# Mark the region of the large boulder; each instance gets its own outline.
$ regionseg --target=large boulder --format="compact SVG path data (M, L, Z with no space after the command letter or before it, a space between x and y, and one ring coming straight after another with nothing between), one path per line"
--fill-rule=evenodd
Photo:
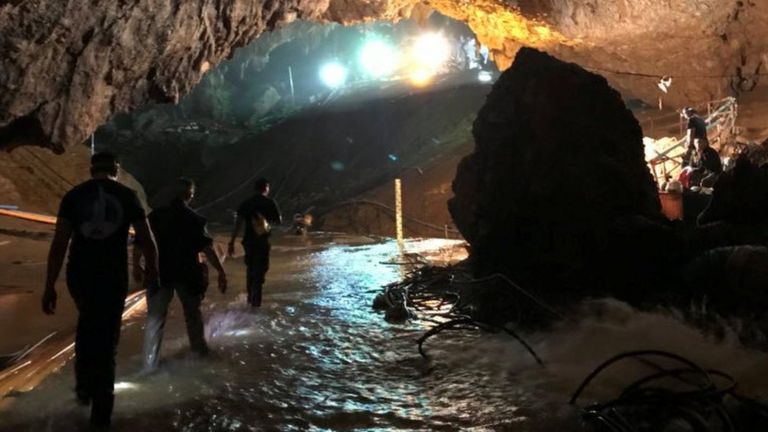
M479 276L500 272L541 289L578 294L598 294L610 284L608 269L620 269L622 278L632 271L640 271L642 262L661 266L655 253L673 240L673 233L662 223L658 195L644 158L641 128L616 91L602 77L533 49L524 48L519 51L512 66L498 79L474 123L475 151L461 162L453 183L454 197L449 202L449 209L457 226L471 245L471 262Z

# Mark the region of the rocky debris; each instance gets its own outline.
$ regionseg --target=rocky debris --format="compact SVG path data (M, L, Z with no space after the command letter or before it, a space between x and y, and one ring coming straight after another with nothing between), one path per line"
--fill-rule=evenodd
M642 134L638 123L625 107L619 94L601 77L532 49L522 49L512 66L499 78L474 124L476 151L461 162L453 186L455 197L450 200L449 209L460 231L471 244L476 271L482 274L510 271L519 277L528 274L547 274L550 286L587 286L602 264L592 261L595 256L611 256L618 249L638 231L655 231L656 225L647 221L660 219L660 205L657 193L643 156Z

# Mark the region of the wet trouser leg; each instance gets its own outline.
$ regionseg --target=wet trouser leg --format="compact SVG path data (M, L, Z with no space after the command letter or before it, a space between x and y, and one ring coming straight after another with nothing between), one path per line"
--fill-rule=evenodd
M174 289L169 286L162 286L147 293L147 298L148 310L145 328L144 343L143 349L144 365L145 369L150 371L158 367L159 359L159 353L161 346L168 308L173 296Z
M127 290L127 284L108 280L77 280L68 277L69 288L79 312L75 348L75 361L76 391L80 399L90 399L92 404L91 423L98 426L109 426L114 402L115 357L120 333L121 321Z
M200 308L203 297L203 293L195 293L186 286L181 284L174 284L173 287L177 294L182 304L190 346L191 351L202 356L208 354L208 347L204 335L204 325L202 315Z
M246 278L248 294L248 302L253 306L261 306L262 290L265 280L265 276L269 268L269 256L271 248L268 237L256 239L252 244L245 247L245 261L247 269L247 273Z

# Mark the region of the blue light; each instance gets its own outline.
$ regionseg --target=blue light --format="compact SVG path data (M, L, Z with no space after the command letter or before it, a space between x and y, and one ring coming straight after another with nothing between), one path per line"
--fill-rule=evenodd
M334 89L340 87L345 84L347 77L347 70L344 66L337 62L333 62L323 65L320 69L319 73L321 81L328 87Z

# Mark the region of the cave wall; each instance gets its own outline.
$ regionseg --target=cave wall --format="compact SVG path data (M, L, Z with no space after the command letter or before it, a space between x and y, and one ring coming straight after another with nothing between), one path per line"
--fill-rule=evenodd
M23 210L53 215L57 214L61 200L66 192L76 185L90 179L90 152L86 146L74 146L62 155L56 155L45 149L26 146L11 152L0 152L0 205L14 205ZM145 209L149 209L146 194L141 183L128 172L121 168L118 177L118 181L136 191Z
M65 146L81 142L113 113L130 110L148 102L176 102L196 84L204 73L266 30L297 19L318 20L329 5L324 0L250 1L176 0L165 2L151 0L55 1L38 0L19 2L0 2L0 139L3 147L35 143L61 152Z
M768 21L768 1L737 0L660 1L656 0L517 0L517 10L511 11L505 3L485 0L475 0L468 5L450 0L438 0L430 3L442 13L467 22L481 41L491 48L501 69L508 68L520 46L527 45L542 49L566 61L573 62L602 75L625 96L642 99L653 104L661 96L665 103L678 106L751 91L768 65L768 33L764 24ZM666 74L674 78L670 93L662 93L655 84Z
M412 0L274 0L261 3L242 0L176 0L165 2L149 0L76 0L65 2L50 0L4 1L0 2L0 148L33 143L60 152L68 145L80 143L113 113L130 110L149 102L175 102L195 85L204 73L263 32L295 20L329 20L346 23L375 19L399 19L410 15L425 16L425 6ZM765 1L739 0L657 1L651 0L519 0L512 2L489 0L433 0L428 5L444 14L468 23L481 41L492 49L497 63L504 69L522 45L533 46L602 74L626 96L653 102L661 95L667 104L680 105L751 90L764 72L766 60L768 6ZM669 94L661 94L655 84L661 75L677 76Z

